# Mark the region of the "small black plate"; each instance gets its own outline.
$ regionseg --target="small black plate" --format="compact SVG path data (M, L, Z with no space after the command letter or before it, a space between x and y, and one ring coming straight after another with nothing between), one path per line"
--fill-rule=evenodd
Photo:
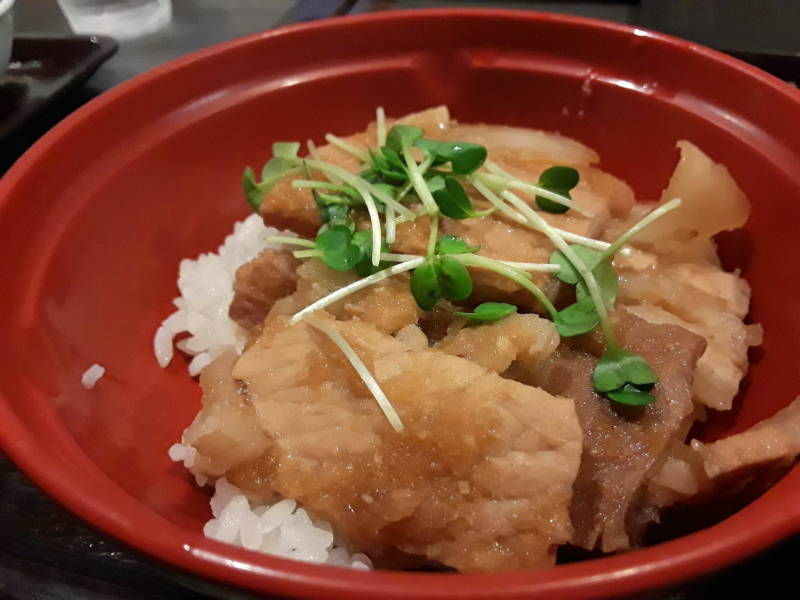
M102 36L76 36L72 37L14 37L10 66L0 81L0 139L5 138L49 103L86 81L100 65L114 54L118 48L116 41L111 38Z

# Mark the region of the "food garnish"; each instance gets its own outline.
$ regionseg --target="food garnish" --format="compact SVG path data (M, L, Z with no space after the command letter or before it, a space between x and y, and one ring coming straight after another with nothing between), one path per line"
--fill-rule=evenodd
M273 144L273 157L263 168L258 182L251 167L245 170L242 182L248 204L257 211L266 192L282 177L297 175L291 184L298 189L310 189L320 212L321 227L314 241L291 237L273 237L270 241L303 247L293 253L296 258L320 258L331 270L356 272L361 278L327 295L292 316L292 324L303 320L326 334L337 344L367 385L394 428L399 431L403 426L377 382L337 330L311 314L393 275L410 271L410 289L420 309L431 310L440 300L463 302L474 292L470 269L486 269L507 278L530 292L549 315L562 338L585 334L599 327L605 341L605 351L594 369L593 380L595 391L618 403L643 407L656 399L652 392L658 378L643 358L624 349L618 342L609 315L616 302L618 279L611 261L633 236L682 203L678 198L657 207L612 243L583 236L553 226L513 190L534 194L536 207L544 213L561 214L571 210L589 217L591 212L575 204L570 192L580 183L580 172L571 166L553 165L541 173L535 184L515 176L491 161L484 145L426 139L421 128L397 123L387 131L384 110L379 108L376 115L376 147L365 151L330 133L324 139L354 156L363 164L359 175L320 159L310 141L308 157L298 158L299 142ZM453 235L439 235L441 216L457 220L483 218L494 212L545 235L555 248L548 264L503 261L478 254L480 249ZM391 253L398 222L429 218L430 233L425 256ZM575 302L559 311L531 278L530 271L553 273L561 282L574 287ZM516 305L484 301L471 312L454 312L474 324L491 323L517 312ZM369 228L358 230L355 215L359 209L368 211ZM468 189L488 203L488 208L477 210Z

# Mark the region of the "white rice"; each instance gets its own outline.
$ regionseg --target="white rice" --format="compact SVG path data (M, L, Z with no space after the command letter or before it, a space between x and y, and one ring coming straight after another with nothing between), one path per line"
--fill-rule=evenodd
M251 260L264 249L281 247L266 241L269 236L295 234L266 227L258 215L253 215L236 225L217 253L202 254L194 260L185 259L180 262L178 285L181 295L174 300L177 310L163 321L156 333L153 342L156 359L161 367L166 367L174 357L173 343L176 336L184 332L191 334L174 345L192 357L188 372L194 376L226 350L233 349L241 354L245 341L244 331L227 315L233 295L233 283L237 267ZM335 534L329 523L313 518L293 500L285 499L263 502L248 499L242 491L222 477L215 481L215 492L210 502L213 518L206 523L203 530L206 537L259 552L308 562L367 570L373 567L367 555L353 552L346 541ZM207 477L193 471L198 453L193 446L176 443L170 447L168 453L171 460L182 463L193 474L198 485L203 487L208 481Z
M264 249L281 247L266 241L267 237L275 235L295 235L290 232L280 232L274 228L265 227L259 215L254 214L243 221L235 224L233 233L227 237L216 253L202 254L195 259L185 259L180 262L178 284L181 295L173 300L177 310L162 322L155 334L153 344L156 358L160 367L166 367L174 357L173 339L184 331L191 334L177 344L178 348L193 358L189 365L189 375L196 376L206 366L226 350L234 349L241 353L245 340L244 333L238 325L228 317L228 309L233 297L233 284L236 271L240 266L250 261Z
M105 374L105 368L96 363L88 368L83 374L81 378L81 382L84 387L91 390L95 385Z

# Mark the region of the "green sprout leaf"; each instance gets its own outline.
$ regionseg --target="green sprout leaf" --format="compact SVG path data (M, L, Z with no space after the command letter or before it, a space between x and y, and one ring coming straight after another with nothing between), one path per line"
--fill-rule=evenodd
M364 257L363 251L357 244L353 243L353 233L346 225L333 225L318 234L316 238L316 248L322 252L322 260L331 269L339 271L346 271L355 267Z
M600 288L603 299L607 306L612 306L616 300L618 288L618 278L609 258L598 264L598 259L602 253L584 246L574 245L569 246L592 272ZM558 279L571 285L576 285L576 295L578 302L590 296L586 286L578 272L572 264L561 251L554 251L550 258L551 263L559 265L562 269L555 275Z
M486 302L478 305L472 313L466 312L455 312L454 316L462 317L474 322L494 322L507 317L517 312L517 307L511 304L506 303Z
M455 259L447 256L444 256L437 259L439 281L442 297L455 301L460 301L469 297L473 290L473 285L471 277L467 269L462 263Z
M619 403L631 406L644 406L655 402L655 396L651 393L642 390L630 384L626 384L620 388L606 393L609 398Z
M273 144L272 149L273 156L277 158L288 160L296 161L299 150L301 146L299 142L278 142Z
M242 185L246 200L255 213L259 211L263 198L263 193L259 185L255 179L255 173L251 167L246 167L242 177Z
M300 146L298 142L282 142L273 144L273 158L264 165L261 174L261 182L257 182L252 168L247 167L243 173L242 184L246 200L253 210L257 212L260 208L264 196L274 185L280 179L288 175L299 172L301 161L297 156Z
M440 165L450 161L454 174L467 175L472 173L482 166L487 157L486 147L478 144L462 142L443 142L424 138L416 140L415 145L433 158L433 165Z
M372 163L372 168L365 173L369 176L369 171L373 171L376 181L391 181L397 183L404 183L408 178L407 170L398 153L385 147L377 152L370 151L370 156Z
M411 273L411 291L420 308L427 310L432 309L438 300L444 298L455 301L461 301L470 296L473 290L472 278L466 268L460 261L448 256L439 256L427 261Z
M350 206L341 202L341 198L334 195L321 193L313 189L312 195L320 211L320 218L323 223L342 224L346 221L350 220Z
M559 249L552 253L550 260L553 263L558 265L562 268L555 276L560 280L571 285L576 285L581 279L580 275L571 262ZM583 246L575 245L570 245L570 247L575 253L586 265L591 270L594 266L599 253Z
M600 319L596 311L594 303L591 298L586 298L558 312L555 316L553 320L559 335L563 337L571 337L589 332L599 324Z
M601 295L606 306L613 306L617 298L618 286L618 277L612 265L610 260L604 260L591 269L600 289ZM578 301L590 297L588 289L582 279L576 286L576 297Z
M627 384L634 385L641 389L643 387L649 392L647 388L658 382L658 378L644 359L640 356L619 348L615 348L605 352L596 365L593 376L594 388L599 392L607 393L618 390Z
M398 154L402 154L405 148L413 146L416 141L423 136L423 131L419 127L404 125L394 125L388 133L385 148Z
M357 273L362 277L366 277L386 268L389 266L385 261L381 261L377 266L373 265L371 261L372 243L372 236L370 231L362 230L354 233L352 237L352 243L359 247L363 255L362 260L358 262L355 268ZM388 252L388 248L382 239L382 252Z
M469 246L462 238L451 235L444 235L437 240L437 253L441 255L450 254L464 254L477 252L480 248L480 246Z
M436 266L433 261L427 261L412 271L410 283L411 292L420 308L424 310L431 310L441 297L441 290Z
M455 177L449 176L442 177L437 175L429 180L429 188L435 201L441 212L444 216L454 219L458 219L473 218L481 215L475 211L472 203L463 187Z
M579 174L577 170L571 167L561 166L555 166L547 169L541 174L538 181L538 185L550 191L571 199L569 191L575 187L579 181ZM537 205L541 210L552 213L563 213L567 211L568 207L541 196L537 195L535 199Z

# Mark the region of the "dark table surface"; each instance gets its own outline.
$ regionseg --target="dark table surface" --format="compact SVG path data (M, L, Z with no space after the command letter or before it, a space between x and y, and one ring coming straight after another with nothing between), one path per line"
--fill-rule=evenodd
M102 92L153 67L191 51L226 40L285 24L342 14L399 8L467 5L534 9L595 17L638 25L691 39L718 48L741 53L787 78L796 64L785 56L800 56L800 0L666 0L566 2L433 2L416 0L173 0L173 22L161 31L139 39L122 42L118 53L102 66L86 85L61 99L0 145L0 168L5 169L37 139L67 114ZM244 594L187 576L127 548L80 521L43 494L0 453L0 598L14 600L83 600L245 598ZM740 564L676 589L662 590L645 597L678 600L748 597L754 594L767 598L798 597L792 590L794 564L800 552L800 537L787 541ZM25 0L16 2L17 34L70 35L70 31L54 0ZM777 61L768 56L764 53L781 55Z

